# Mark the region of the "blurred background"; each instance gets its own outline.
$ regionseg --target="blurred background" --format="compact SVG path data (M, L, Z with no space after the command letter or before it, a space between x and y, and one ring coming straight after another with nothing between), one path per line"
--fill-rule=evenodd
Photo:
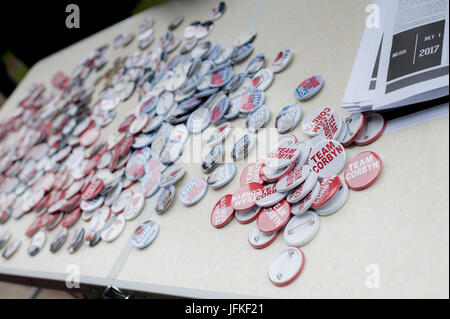
M165 1L166 0L131 0L116 2L102 0L42 1L2 1L0 7L1 16L0 25L2 31L0 45L0 108L17 85L25 76L30 68L38 61L60 50L135 14ZM68 298L81 297L71 295L64 291L48 289L38 289L29 286L0 282L0 299L9 298L36 298L40 299L55 298ZM66 13L66 7L70 4L75 4L79 6L80 12L80 28L67 29L65 25L66 17L71 13Z
M30 1L16 0L14 1L2 1L0 8L1 15L0 24L2 35L0 43L0 107L14 90L17 85L35 63L51 54L56 52L128 17L165 1L166 0L131 0L116 2L101 0L90 1L86 0L56 1ZM65 25L66 17L71 13L66 13L66 7L70 4L77 4L80 10L80 28L67 29Z

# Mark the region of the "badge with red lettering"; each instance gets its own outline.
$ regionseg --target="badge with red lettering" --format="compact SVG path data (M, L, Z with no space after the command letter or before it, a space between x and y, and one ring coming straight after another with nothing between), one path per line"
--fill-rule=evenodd
M252 79L251 82L253 88L259 89L264 91L268 88L269 88L273 80L273 71L270 69L265 68L267 69L262 69L255 74Z
M295 189L290 192L286 198L289 203L293 204L298 202L301 200L310 193L313 188L317 182L317 178L318 178L317 174L311 171L310 172L305 181L302 183Z
M119 196L119 198L115 201L111 207L111 211L115 214L118 214L122 212L128 206L131 201L133 196L133 192L130 190L124 190Z
M159 189L159 184L161 180L161 172L157 171L152 171L148 173L147 173L142 177L141 182L141 191L146 198L149 197L153 196Z
M319 75L315 75L315 76L309 78L305 80L301 83L298 86L295 90L295 97L299 100L305 100L310 98L319 92L320 90L323 86L324 82L323 78Z
M73 234L69 243L69 245L67 248L68 252L71 254L77 251L81 245L83 241L85 233L85 231L83 227L79 227Z
M138 216L141 212L143 208L145 200L145 199L142 193L137 193L133 195L132 195L131 199L128 204L125 208L124 212L124 216L127 221L132 220Z
M200 178L193 178L186 184L183 187L180 194L179 199L181 203L187 206L191 206L199 202L203 198L206 193L208 186L207 182L204 178L198 177Z
M282 201L270 207L262 209L258 216L257 221L258 229L262 232L267 233L271 233L279 230L286 225L290 217L291 213L291 209L290 205L286 200L282 200Z
M378 113L369 113L365 115L365 119L363 127L361 131L358 135L354 141L355 144L360 146L367 145L373 142L379 138L382 134L385 128L386 124L385 120L384 120L383 116Z
M278 203L286 197L287 193L282 193L278 191L277 190L277 185L278 184L274 183L272 184L266 185L257 195L255 199L256 204L260 207L269 207L274 205Z
M345 170L344 176L346 183L351 189L360 190L367 188L373 184L376 181L382 170L382 162L380 157L375 152L369 151L364 152L360 153L350 160Z
M328 202L321 206L314 209L314 210L318 215L323 216L327 216L333 214L343 207L348 198L349 192L348 186L342 181L341 180L340 185L338 190L336 193Z
M283 49L283 50L279 52L273 62L272 61L271 69L274 73L278 73L282 71L287 67L291 60L293 56L293 53L291 49Z
M305 165L301 166L302 165L296 165L293 170L292 170L284 177L277 182L277 190L280 192L287 192L295 188L305 181L308 176L310 172L310 170L309 166Z
M340 177L336 175L325 178L320 181L320 188L319 193L316 199L312 205L313 206L310 207L314 209L326 204L336 193L340 187L341 183Z
M344 126L346 128L345 132L341 134L338 140L341 144L345 147L351 144L357 137L361 131L364 125L365 121L365 115L362 113L352 113L350 116L345 119Z
M262 160L258 160L257 162L249 164L242 172L240 178L240 182L241 186L243 186L250 183L258 183L262 185L263 181L260 176L260 172L261 168L264 163L264 161Z
M328 176L339 174L345 166L346 156L344 148L340 143L334 140L323 140L315 145L312 150L309 159L309 164L312 171L318 174L319 177L324 178Z
M86 190L83 192L81 198L84 200L90 200L96 197L100 192L103 188L104 184L104 181L100 179L94 178L90 183Z
M332 112L330 116L324 118L321 124L318 134L322 139L337 140L341 133L343 128L343 122L342 118L340 114L336 112Z
M84 132L81 136L80 139L80 145L86 147L87 147L95 143L100 136L100 130L96 127L92 127Z
M68 228L70 227L77 222L81 215L81 208L79 207L77 207L69 213L66 213L63 218L61 222L62 227Z
M225 226L232 218L234 214L234 210L231 205L231 203L233 195L228 194L224 196L217 202L212 211L210 221L211 219L211 223L214 227L219 228Z
M252 229L249 234L248 240L251 245L256 249L261 249L266 247L270 245L278 236L280 232L278 231L271 233L264 233L259 230L257 226L257 223L255 223Z
M221 70L217 72L211 74L210 87L214 88L219 87L221 87L225 85L230 81L234 74L233 75L233 70L230 66L226 68Z
M263 187L261 184L252 182L243 186L239 189L233 194L231 204L233 209L237 211L245 211L250 209L256 205L256 196L262 191Z
M101 233L101 239L107 242L111 242L117 238L122 232L124 230L126 221L123 214L119 215L118 216L110 226Z
M137 117L133 114L130 114L123 120L118 129L118 132L122 133L127 131L129 127L133 122L136 118Z
M270 281L275 285L280 287L288 285L294 281L299 276L303 269L305 260L303 253L299 248L294 247L290 247L280 252L272 261L269 268L268 273Z
M127 163L125 171L126 177L131 180L135 181L142 177L144 175L145 169L146 160L145 156L142 151L138 150L133 153Z
M302 128L305 134L306 134L311 137L313 137L317 136L322 125L322 121L327 118L331 116L334 112L335 113L333 109L329 107L325 106L325 107L320 108L307 115L302 122Z
M208 140L208 145L213 146L220 144L227 137L231 131L232 127L230 123L229 122L225 122L217 127L211 135Z
M296 160L300 154L300 148L297 144L283 145L277 144L268 155L265 161L265 166L272 169L281 169L288 166L296 161Z
M129 127L129 133L134 135L139 133L146 127L150 120L150 117L146 114L141 114L133 121Z
M210 122L214 124L215 124L222 120L228 109L230 105L230 101L225 95L224 97L216 102L211 111L211 117Z

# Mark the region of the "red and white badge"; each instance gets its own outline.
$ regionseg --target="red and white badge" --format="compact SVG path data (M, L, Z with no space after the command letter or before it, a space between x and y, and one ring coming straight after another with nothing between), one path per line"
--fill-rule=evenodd
M344 176L346 184L352 189L359 190L365 189L373 184L377 179L381 173L382 169L382 161L380 157L375 152L369 151L364 152L360 153L350 160L345 170Z
M304 182L309 175L311 170L310 170L309 166L305 165L301 166L302 165L296 165L288 174L277 182L277 188L279 192L287 192L292 190Z
M365 120L365 115L362 113L352 113L350 116L345 119L344 126L346 127L345 134L341 134L339 138L339 142L345 147L351 144L357 138L364 126Z
M141 212L143 208L145 200L143 194L139 192L133 195L128 205L125 207L124 216L127 221L132 220L138 216Z
M117 131L110 135L109 135L107 139L108 149L109 150L113 149L115 147L125 139L126 135L127 134L123 133Z
M118 214L122 212L128 206L131 201L133 196L133 192L130 190L123 190L118 199L115 201L111 207L111 209L114 214Z
M287 193L282 193L278 191L277 190L277 185L278 184L275 183L267 185L256 195L255 201L256 203L259 207L269 207L274 205L278 203L286 197Z
M238 222L242 224L247 224L255 220L261 210L261 208L259 206L255 205L255 206L248 210L242 211L235 211L235 217Z
M321 108L320 108L307 115L302 122L302 128L305 134L306 134L311 137L317 136L322 125L322 121L327 118L331 116L334 112L335 111L331 108L326 106Z
M251 245L256 249L261 249L266 247L270 245L278 236L280 232L278 231L271 233L265 233L261 232L257 226L257 223L255 223L252 229L249 234L248 240Z
M317 174L311 171L305 181L297 187L297 188L290 192L286 199L289 203L293 204L298 202L307 196L311 191L316 184L318 178Z
M265 164L268 168L277 169L281 169L288 166L294 162L295 162L298 157L300 153L300 147L296 144L290 144L292 145L280 146L277 147L269 153L267 159L265 160Z
M86 189L82 194L81 198L84 200L90 200L97 196L103 188L104 184L104 182L102 179L94 178Z
M117 216L117 217L111 225L105 230L101 233L101 239L107 242L111 242L117 238L123 231L125 227L126 222L124 217L123 214Z
M128 162L127 163L125 171L126 177L131 180L137 180L143 176L145 171L145 167L146 161L145 155L140 151L136 151L136 152L132 154Z
M150 120L150 119L149 115L145 114L141 114L135 119L129 127L129 133L134 135L140 133L147 125Z
M92 127L84 132L81 136L80 139L80 145L86 147L87 147L95 143L100 136L100 130L96 127Z
M233 195L228 194L224 196L217 202L212 211L210 221L211 219L211 223L214 227L219 228L224 226L232 219L234 214L234 210L231 205L231 203Z
M181 203L187 206L191 206L197 203L203 198L206 193L208 186L207 182L204 178L200 177L198 178L194 178L184 185L181 191L179 198Z
M321 216L327 216L333 214L343 207L348 198L349 192L348 186L342 181L341 180L338 190L334 196L325 204L321 206L314 209L315 213L316 213Z
M272 261L269 268L268 273L269 278L272 283L277 286L284 286L288 285L294 281L298 277L302 271L304 266L305 260L303 253L299 248L294 247L290 247L280 252Z
M335 195L339 188L341 183L340 177L336 175L325 178L320 181L320 188L319 193L316 199L312 205L311 204L311 208L317 208L325 204Z
M256 205L256 196L261 192L263 188L262 184L252 182L243 186L235 192L232 196L232 200L231 205L234 210L239 211L245 211L251 208Z
M369 113L365 115L365 120L363 128L354 141L356 145L362 146L370 144L376 140L381 136L385 129L386 123L382 115L378 113Z
M328 176L339 174L345 166L346 156L344 148L340 143L334 140L323 140L316 144L313 148L310 155L309 160L309 165L312 171L318 174L319 177L324 178Z
M240 182L241 186L243 186L250 183L258 183L262 185L263 181L260 176L260 172L261 168L264 163L264 161L262 160L258 160L257 162L249 164L242 172L240 178Z
M337 139L341 133L343 128L343 122L342 118L340 114L336 112L332 112L330 116L324 118L321 123L321 127L319 130L318 134L322 139L337 140Z
M64 227L68 228L75 224L77 222L81 215L81 209L78 207L77 207L69 213L66 213L63 218L61 222L62 227Z
M127 131L130 126L136 118L137 117L133 114L130 114L123 120L118 129L118 132L122 133Z
M281 169L274 169L268 168L264 163L261 167L260 172L260 177L264 182L273 183L271 182L276 182L284 177L295 167L296 163L295 161L285 168Z
M154 195L159 189L159 184L161 180L161 172L157 171L152 171L150 172L145 174L140 181L141 183L141 191L145 197L150 197Z
M64 169L57 174L55 180L53 184L53 189L54 189L58 190L61 189L67 180L69 176L69 171L66 169Z
M260 231L266 233L271 233L279 230L286 225L290 217L291 213L291 209L290 205L286 200L282 200L282 201L278 203L271 207L262 209L257 219L257 224Z

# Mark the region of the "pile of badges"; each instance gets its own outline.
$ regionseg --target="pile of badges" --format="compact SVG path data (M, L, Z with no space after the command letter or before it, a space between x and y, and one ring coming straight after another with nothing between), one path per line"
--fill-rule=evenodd
M272 261L268 271L269 278L275 286L284 286L293 282L302 271L305 258L300 248L310 242L319 231L320 217L333 214L343 207L349 195L349 188L356 190L364 189L372 185L381 173L382 165L380 157L374 152L366 151L359 154L346 164L345 147L351 144L360 145L369 145L382 135L385 125L383 117L376 113L363 114L359 113L352 114L345 120L330 107L323 107L307 115L302 122L302 129L305 134L313 138L309 141L298 141L296 136L290 133L300 122L303 111L297 102L283 108L275 120L275 126L281 135L277 143L272 146L266 158L250 164L242 171L240 178L241 188L220 198L213 208L210 217L211 224L218 228L225 226L234 216L240 224L246 224L256 220L247 238L252 247L259 249L269 246L283 231L285 241L289 247L278 254ZM323 78L317 75L303 81L295 90L294 96L300 101L310 98L323 87ZM245 141L238 141L234 148L245 149L247 152L237 152L233 159L239 159L246 155L254 142L254 135L246 135ZM209 154L202 165L202 169L210 166L213 161L220 158L223 151L220 147L215 147ZM218 128L209 141L221 140L225 134L226 126ZM221 182L226 183L226 174L222 173ZM338 176L345 169L344 180ZM251 119L247 118L246 125L248 130ZM261 115L269 111L261 109ZM281 52L280 58L288 54ZM258 131L255 126L252 131ZM259 123L267 123L263 120Z

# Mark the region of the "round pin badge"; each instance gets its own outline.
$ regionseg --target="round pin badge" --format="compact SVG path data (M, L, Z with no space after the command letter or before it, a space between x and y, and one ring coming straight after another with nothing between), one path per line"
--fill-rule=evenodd
M330 116L334 113L335 113L333 109L329 107L325 106L325 107L320 108L307 115L302 122L302 128L305 134L306 134L311 137L313 137L317 136L321 127L321 124L324 119L329 117Z
M256 136L252 133L247 133L241 137L233 146L232 153L231 152L232 160L237 161L243 158L252 150L255 145L256 140Z
M301 215L293 216L287 224L284 229L284 238L286 242L289 246L301 247L305 245L311 241L315 237L319 230L320 226L320 219L318 215L312 211L307 211Z
M182 179L185 174L186 170L183 168L181 166L170 171L166 176L161 179L159 186L162 188L164 188L173 185L179 181L181 179Z
M139 225L135 230L132 237L131 242L135 248L142 249L150 245L156 238L159 232L159 225L156 221L147 220Z
M248 239L249 242L253 248L257 249L261 249L266 247L270 245L278 236L280 232L276 231L272 233L264 233L259 230L257 226L257 223L255 223L252 228L249 234Z
M268 272L269 278L272 283L277 286L284 286L288 285L294 281L299 276L302 271L304 266L305 260L303 253L299 248L294 247L290 247L280 252L271 262Z
M96 178L94 178L84 192L82 193L81 198L84 200L90 200L96 197L100 193L104 186L104 181L100 179Z
M143 195L147 198L153 196L159 189L159 184L161 180L161 172L157 171L152 171L148 173L147 173L142 177L140 181L141 183L141 191Z
M81 209L82 208L78 207L69 212L64 214L64 216L61 222L61 226L65 228L69 228L76 223L81 216Z
M144 206L145 200L145 198L143 194L139 192L132 195L131 199L128 203L124 209L124 213L123 214L126 220L129 221L134 219L141 213Z
M265 105L261 105L253 110L248 114L245 122L245 126L249 132L256 133L262 128L266 126L270 119L270 112L269 108Z
M266 59L265 54L260 54L258 55L250 61L247 67L245 72L247 76L252 77L265 66L266 62Z
M316 184L317 183L317 179L318 177L316 173L310 171L305 181L298 186L298 187L294 189L288 194L286 198L289 203L293 204L298 202L308 195Z
M217 146L213 147L210 152L206 155L201 164L201 168L202 172L207 173L211 172L218 164L219 162L223 160L224 154L224 148L221 144Z
M145 165L145 172L146 174L150 174L153 171L157 171L162 173L165 171L166 167L165 165L162 165L158 158L154 157L153 157L149 159Z
M262 160L258 160L257 162L247 165L245 169L242 172L240 178L240 182L241 186L254 182L255 183L263 184L264 181L262 180L260 176L260 172L261 168L264 163L264 161Z
M361 190L370 187L377 179L381 173L382 169L382 161L378 154L372 151L366 151L358 154L353 158L348 163L344 173L345 181L349 188L356 190Z
M220 65L225 63L229 61L235 50L235 48L234 46L230 46L225 48L221 51L221 52L213 61L215 65Z
M119 197L113 204L111 208L112 213L116 214L116 215L124 211L124 209L128 206L131 201L133 196L133 192L131 190L127 189L128 190L123 190Z
M217 101L213 107L212 106L211 115L211 120L210 118L211 123L216 124L223 119L224 116L228 110L228 109L230 105L230 101L225 95L224 97Z
M232 78L234 74L233 75L233 70L230 66L219 71L212 73L211 76L210 84L209 84L211 88L219 88L225 86Z
M255 201L258 206L263 208L272 206L278 203L286 197L287 193L282 193L277 190L277 186L275 182L272 184L266 185L256 196Z
M208 185L214 189L216 189L222 187L227 184L232 180L236 173L237 169L235 164L233 163L224 163L226 164L221 164L215 168L213 172L208 176L207 181Z
M271 70L275 73L278 73L284 70L289 64L292 59L293 55L293 53L291 49L283 49L283 50L279 52L273 61L271 66Z
M214 7L213 8L211 11L210 15L210 19L215 20L217 20L222 16L226 9L226 5L225 2L222 1Z
M169 92L164 92L160 97L156 107L156 113L161 116L166 115L170 111L174 104L175 98L173 93Z
M318 93L323 86L324 82L323 78L319 75L315 75L305 80L301 83L299 84L295 90L295 97L299 100L305 100L310 98L313 96Z
M255 39L257 33L256 32L254 29L250 29L250 30L244 32L238 35L235 40L234 43L235 46L241 46L251 42Z
M365 116L365 121L360 133L359 133L354 141L355 144L361 146L367 145L372 143L376 140L383 134L386 124L386 123L382 115L378 113L366 113Z
M247 43L236 48L231 56L231 61L236 64L241 62L251 55L254 49L254 47L251 43Z
M272 206L267 208L263 208L257 218L257 224L259 230L265 233L271 233L279 230L286 225L290 217L291 213L291 209L290 205L287 201L283 199L283 200L276 204Z
M312 205L311 208L315 209L324 205L332 199L335 194L336 194L340 187L341 183L340 177L336 175L322 179L320 182L320 190L318 195L316 199Z
M62 247L66 240L68 236L68 231L66 227L62 227L55 237L54 238L50 245L50 246L49 250L53 253L55 253Z
M249 113L256 108L264 103L265 98L264 97L264 93L262 90L256 89L250 89L238 97L236 97L236 100L232 103L238 103L240 112L244 114L248 114Z
M205 108L199 108L193 112L189 117L186 125L189 131L193 134L197 134L201 132L207 128L209 126L211 118L211 113L209 109Z
M275 126L280 134L284 134L289 132L293 130L298 124L302 116L302 109L298 103L294 103L284 107L277 116L275 122Z
M12 233L11 232L7 230L0 236L0 249L2 249L8 242L11 238L12 237Z
M212 225L217 228L220 228L224 226L230 222L233 217L234 213L234 210L231 205L232 197L232 195L225 195L217 202L212 211L210 219Z
M187 206L191 206L199 202L203 198L206 193L208 186L207 182L204 178L198 177L200 178L194 178L184 185L180 193L179 199L181 203Z
M146 157L145 156L142 151L138 150L133 153L128 161L126 165L125 172L127 178L131 180L135 181L139 179L144 175L145 169L145 165L147 161Z
M83 214L85 212L87 213L92 212L96 209L100 207L103 203L105 198L104 196L98 196L90 200L82 200L80 204L80 208L83 210ZM82 214L82 219L85 220L84 216Z
M272 169L281 169L290 165L297 160L300 154L300 148L298 144L294 143L287 142L288 139L283 136L277 142L272 148L265 161L265 166Z
M216 128L213 132L208 139L208 145L211 146L215 146L223 142L227 136L228 136L232 129L231 123L227 122L226 122L216 127Z
M69 245L67 248L68 252L71 254L72 254L78 250L80 248L84 238L85 232L84 228L83 227L79 227L73 234L69 243Z
M276 169L267 167L264 163L261 167L260 172L260 177L264 182L269 183L276 182L283 178L285 176L295 167L296 163L297 162L294 162L288 166L284 167L286 168Z
M336 112L332 112L329 117L325 117L321 123L321 126L317 135L323 139L334 140L336 140L337 141L343 129L343 122L342 118L340 114Z
M172 185L171 185L163 189L160 195L157 200L156 206L155 207L155 211L157 214L161 214L165 212L170 206L174 199L176 190L174 186Z
M21 244L21 240L18 238L16 238L6 246L7 247L3 250L2 255L3 258L8 259L17 251Z
M313 148L309 157L309 165L312 171L318 174L319 177L324 178L332 175L339 174L345 166L346 158L344 147L338 142L334 140L323 140L316 144Z
M298 165L293 169L285 176L277 182L277 190L280 192L287 192L292 190L297 187L304 182L309 175L310 174L310 170L309 166L305 165L301 166L302 165Z
M174 141L170 140L164 146L160 153L159 158L160 161L162 165L167 165L165 166L171 165L177 161L181 156L184 148L183 143L182 143L178 141Z
M345 147L351 144L358 136L362 130L364 126L365 120L365 115L362 113L353 113L348 117L346 118L343 124L346 129L345 134L341 134L338 140Z
M253 88L259 89L263 91L267 90L270 86L274 78L273 73L270 69L262 69L256 73L252 78L251 83Z
M115 240L123 231L125 227L126 222L124 217L122 214L117 216L117 217L111 225L101 233L101 239L107 242L111 242Z
M136 118L130 126L129 129L129 133L135 135L141 132L147 125L150 120L150 117L146 114L141 114Z
M99 129L95 127L92 127L84 132L80 137L80 145L86 147L88 147L95 143L100 136L100 134L101 134Z
M314 210L318 215L323 216L328 216L335 213L336 212L343 207L348 198L349 192L348 186L341 179L340 185L335 195L326 203L320 206L315 208Z
M46 235L44 231L41 230L36 233L35 233L31 239L30 245L28 248L28 254L31 256L35 256L42 248L45 243L46 237Z
M247 224L255 220L262 208L256 205L255 206L249 209L250 210L240 211L235 211L235 217L238 222L242 224Z
M250 209L256 205L256 198L258 194L262 191L263 187L260 183L250 183L243 186L233 193L232 202L231 201L232 208L236 211L246 211Z

